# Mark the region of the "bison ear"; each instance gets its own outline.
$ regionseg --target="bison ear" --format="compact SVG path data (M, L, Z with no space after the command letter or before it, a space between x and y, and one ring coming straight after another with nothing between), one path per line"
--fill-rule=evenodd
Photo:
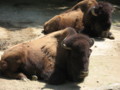
M89 44L90 42L90 46L91 48L94 44L94 39L92 38L90 38Z

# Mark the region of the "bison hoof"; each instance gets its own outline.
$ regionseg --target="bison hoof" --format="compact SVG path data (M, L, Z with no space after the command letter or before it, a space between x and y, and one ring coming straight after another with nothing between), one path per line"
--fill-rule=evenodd
M30 81L28 78L21 78L21 80L25 82Z
M112 35L108 36L109 39L114 39L116 38Z
M108 34L108 38L111 39L115 39L114 35L110 32Z
M37 81L38 79L39 78L35 75L32 75L32 80Z
M41 32L46 35L47 34L49 34L44 30Z

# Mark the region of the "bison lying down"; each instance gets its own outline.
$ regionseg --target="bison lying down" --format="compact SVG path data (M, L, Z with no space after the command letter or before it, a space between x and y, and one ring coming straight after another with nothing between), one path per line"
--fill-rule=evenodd
M68 80L75 82L79 82L83 81L86 76L88 75L89 57L91 52L90 48L93 44L94 43L93 40L84 35L80 34L77 34L75 30L72 28L66 28L66 29L56 32L50 34L45 36L42 38L40 38L27 42L16 45L10 48L5 51L1 58L0 65L0 71L2 75L10 78L19 79L23 79L31 78L33 74L37 76L39 80L44 80L48 83L53 84L61 84Z
M83 22L83 18L84 12L85 14L87 10L88 12L88 9L95 6L96 4L97 6L97 1L95 0L84 0L82 1L81 1L74 6L70 9L60 14L55 16L51 19L46 22L45 21L44 27L44 31L42 31L46 34L56 31L63 29L67 27L73 27L76 31L77 29L77 33L79 30L83 30L84 29Z
M83 33L92 37L98 37L114 39L114 38L111 32L110 33L111 23L111 16L113 9L112 5L110 3L102 2L98 2L98 4L97 4L91 0L84 0L78 3L78 4L74 6L70 9L64 13L61 14L54 17L48 21L44 24L44 33L50 33L58 30L63 29L67 27L71 27L75 28L78 32L81 31L83 31ZM88 3L84 3L87 1L91 1L92 5L90 7ZM86 8L87 4L88 4L88 5L89 7ZM94 1L96 0L92 0Z
M87 13L84 15L84 19L83 19L85 30L83 30L84 33L90 36L95 37L104 37L112 39L114 39L114 38L111 32L110 33L111 23L111 15L114 9L112 5L110 3L104 2L98 2L98 3L99 4L94 7L89 9Z

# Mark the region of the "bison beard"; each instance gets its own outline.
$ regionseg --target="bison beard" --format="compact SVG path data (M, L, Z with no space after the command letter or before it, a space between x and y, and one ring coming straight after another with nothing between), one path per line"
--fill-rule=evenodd
M31 41L19 44L12 47L5 51L1 58L0 65L0 71L3 76L15 79L20 79L25 80L28 78L30 78L31 79L33 75L36 75L37 76L39 80L43 80L51 84L61 84L68 80L75 82L79 82L83 80L88 75L89 57L91 52L90 47L93 45L94 41L88 37L84 35L80 34L77 34L75 30L72 28L67 28L60 31L52 33L43 37L44 38L39 38Z

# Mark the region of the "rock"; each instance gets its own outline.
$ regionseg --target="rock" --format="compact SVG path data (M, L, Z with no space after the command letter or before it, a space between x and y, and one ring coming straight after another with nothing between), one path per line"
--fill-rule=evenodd
M35 75L32 75L32 80L37 81L38 79L39 78Z

